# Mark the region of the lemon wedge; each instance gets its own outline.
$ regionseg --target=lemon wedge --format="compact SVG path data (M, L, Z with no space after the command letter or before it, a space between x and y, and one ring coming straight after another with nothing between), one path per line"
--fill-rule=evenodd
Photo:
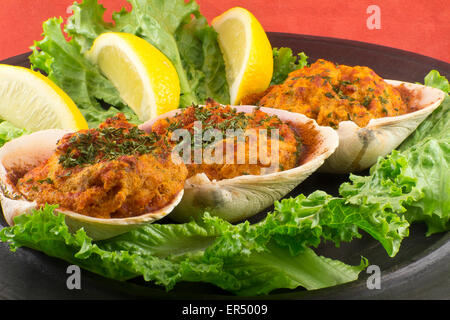
M99 67L102 72L113 84L119 92L121 97L138 116L141 121L146 121L166 112L178 108L180 96L180 86L177 72L168 58L156 48L145 40L132 34L110 32L104 33L97 37L91 48L86 54L87 58Z
M258 93L266 90L271 81L273 72L273 58L272 47L262 26L252 13L243 8L235 7L227 11L213 19L211 24L218 34L218 42L224 57L227 80L230 90L230 100L231 104L238 104L242 98L249 94Z
M38 72L26 68L0 64L0 118L10 122L17 127L32 131L37 131L47 129L68 129L77 131L88 128L88 124L75 104L67 94L49 79Z

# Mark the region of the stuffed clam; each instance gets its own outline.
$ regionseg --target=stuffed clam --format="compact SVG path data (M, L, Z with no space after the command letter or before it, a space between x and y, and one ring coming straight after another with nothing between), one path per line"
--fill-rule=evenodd
M199 218L206 212L231 222L243 220L262 211L287 194L322 165L338 146L338 136L332 128L319 126L316 122L303 115L280 110L250 106L224 106L209 100L205 106L193 106L164 114L139 126L142 130L167 137L172 144L176 143L174 150L179 158L183 160L188 170L188 177L185 183L183 199L169 217L179 223ZM195 136L202 131L203 135Z
M73 132L55 129L40 131L16 139L4 145L0 150L0 158L1 204L6 221L11 225L15 216L29 212L46 204L58 205L57 211L64 214L69 228L73 231L83 227L90 237L96 240L109 238L128 231L138 226L158 220L169 214L182 199L184 182L187 176L187 170L184 164L175 164L170 157L170 151L155 135L147 134L128 122L124 116L120 114L115 117L110 118L98 128Z
M373 165L379 157L385 156L398 146L405 138L415 130L420 123L440 105L446 95L441 90L417 84L391 80L384 80L368 67L339 65L320 59L307 67L291 72L285 82L271 87L262 93L244 98L241 104L254 104L260 106L280 109L303 114L317 121L319 125L328 126L335 129L339 136L339 146L334 154L327 159L320 171L335 173L345 173L361 171Z

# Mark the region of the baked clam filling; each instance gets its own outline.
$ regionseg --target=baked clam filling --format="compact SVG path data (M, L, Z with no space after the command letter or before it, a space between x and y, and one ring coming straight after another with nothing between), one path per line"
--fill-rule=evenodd
M180 148L179 156L186 159L185 163L188 170L188 178L203 173L211 180L218 181L246 175L260 175L288 170L298 166L304 161L310 148L307 144L302 143L304 129L293 123L283 121L276 115L270 115L255 107L252 113L239 112L233 107L219 104L212 100L208 100L205 106L193 105L184 109L173 117L161 118L152 125L151 132L164 136L173 144L178 142L178 132L188 132L189 148ZM204 134L197 137L200 132Z
M272 86L263 93L251 95L244 98L241 103L281 109L303 114L312 119L316 120L320 126L329 126L336 129L341 121L352 121L362 128L366 126L371 119L397 116L416 111L414 101L421 97L414 97L414 94L403 85L396 87L388 83L368 67L339 65L319 58L319 60L307 67L291 72L286 80L281 84Z
M188 171L183 163L175 163L171 157L171 148L165 140L153 133L146 133L127 121L123 113L108 119L97 128L66 134L58 143L54 154L40 165L32 169L17 181L16 188L30 201L36 201L38 205L51 204L58 204L60 209L76 212L80 214L97 218L124 218L138 216L161 208L170 203L183 188Z

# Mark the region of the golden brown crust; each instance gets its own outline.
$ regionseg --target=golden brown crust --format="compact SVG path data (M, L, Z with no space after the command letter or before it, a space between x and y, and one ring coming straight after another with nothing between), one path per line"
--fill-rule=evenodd
M242 154L238 143L228 140L234 151L233 161L226 161L227 148L225 132L222 140L217 142L222 149L223 161L219 163L205 163L205 152L203 152L203 162L199 164L192 163L186 165L189 171L188 178L200 173L205 173L210 180L222 180L244 175L259 175L263 173L262 168L269 168L273 172L287 170L297 166L302 153L301 138L294 125L281 121L278 117L269 115L257 109L250 115L235 112L231 106L222 106L209 100L205 107L197 107L193 106L186 108L183 112L172 118L159 119L152 127L152 132L170 137L174 129L188 129L192 135L194 131L194 122L204 118L203 127L222 128L241 127L247 135L245 142L245 159L238 159L238 155ZM256 134L257 150L259 150L261 141L258 129L277 129L280 137L278 141L279 149L278 166L275 168L272 162L262 159L261 156L271 157L272 138L265 140L262 147L265 152L257 152L257 159L250 159L249 144L249 136ZM210 156L214 157L216 153L212 152Z
M174 164L162 149L156 149L157 152L127 155L120 155L113 159L103 159L101 153L96 154L95 163L88 163L72 166L64 166L60 157L70 150L73 155L82 151L74 147L74 134L68 134L59 143L56 152L44 163L28 172L18 181L17 186L20 191L29 200L35 200L39 205L50 204L59 204L60 208L86 215L99 218L123 218L141 215L163 207L169 203L183 188L187 174L187 170L183 163ZM127 130L136 127L127 122L122 116L109 119L99 129L110 128L122 128ZM94 135L99 132L96 128L79 132ZM124 141L117 141L118 145Z
M329 126L337 128L340 122L350 120L362 127L366 126L371 119L384 117L397 116L408 112L407 104L403 101L400 92L386 82L368 67L337 65L325 60L319 59L310 66L295 71L290 74L283 84L272 86L258 102L250 97L246 100L258 104L259 106L282 109L303 114L317 121L319 125Z

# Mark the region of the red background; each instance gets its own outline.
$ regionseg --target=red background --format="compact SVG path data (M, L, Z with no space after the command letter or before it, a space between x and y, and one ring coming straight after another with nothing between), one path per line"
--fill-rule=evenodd
M198 0L202 12L210 21L213 17L234 6L241 6L250 10L262 24L266 31L287 32L340 38L368 42L397 48L418 53L448 62L450 62L450 8L448 0L363 0L357 1L313 0ZM29 51L33 41L41 38L42 22L53 16L68 17L67 9L74 0L0 0L0 60L15 55ZM366 25L366 21L369 16L366 12L367 6L375 4L381 8L381 30L369 30ZM108 9L107 14L109 18L112 11L118 10L124 5L129 7L125 0L100 0Z

